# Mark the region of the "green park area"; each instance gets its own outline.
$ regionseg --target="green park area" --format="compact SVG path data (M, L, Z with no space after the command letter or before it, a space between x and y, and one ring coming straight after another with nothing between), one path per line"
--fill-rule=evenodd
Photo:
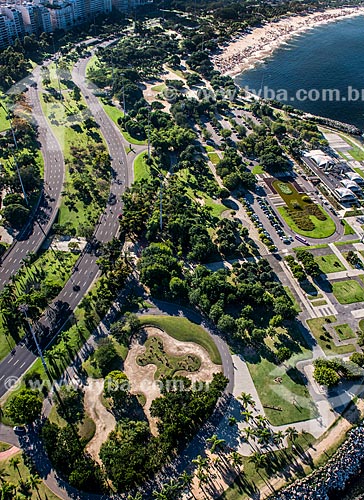
M288 329L278 327L276 339L266 339L264 347L260 350L244 352L244 356L266 415L272 425L282 425L314 418L318 414L300 372L296 367L297 362L304 359L309 359L312 355L305 342L297 326L293 325ZM288 348L291 354L288 360L280 363L277 357L282 348Z
M0 132L4 132L5 130L9 129L9 122L7 118L7 113L1 106L0 109Z
M328 274L341 271L345 271L345 267L335 254L327 254L329 255L320 256L316 256L314 259L323 274Z
M260 165L256 165L252 168L251 172L255 175L261 175L265 172L263 167Z
M317 239L322 239L331 236L335 231L335 226L334 222L325 211L322 207L313 202L308 195L299 193L294 186L290 183L277 180L273 182L273 187L285 202L286 206L278 207L279 212L285 221L292 230L301 235Z
M328 317L316 318L307 320L307 324L310 330L315 338L317 342L327 355L337 355L349 353L355 351L355 347L353 345L349 345L337 346L334 341L331 333L329 332L327 327L332 323L336 322L336 316L326 316Z
M67 73L64 74L60 83L62 91L62 98L58 91L58 82L54 75L55 68L51 66L49 73L49 84L45 86L46 92L42 94L42 108L63 151L66 166L64 190L57 221L64 233L85 236L86 228L93 228L106 203L109 191L110 169L110 160L102 137L94 120L86 112L87 106L79 90L67 77ZM62 90L68 88L67 92Z
M193 342L204 348L208 353L213 363L221 365L222 363L221 357L216 345L207 331L197 324L192 322L185 318L181 318L170 316L161 316L148 315L140 317L141 325L148 325L158 327L177 340L184 342Z
M146 366L151 364L155 365L157 369L154 375L155 380L159 380L163 376L169 378L173 377L178 372L195 372L200 368L201 364L200 358L192 354L187 354L182 356L172 355L167 353L164 347L164 344L162 339L155 336L150 336L144 344L145 352L137 357L136 361L141 366Z
M332 283L333 294L340 304L350 304L364 301L364 290L362 286L354 279L350 280L338 281Z
M206 187L210 190L213 189L217 189L217 185L216 181L209 170L204 180L205 184L203 187L199 180L190 170L182 169L176 173L185 185L188 195L191 199L199 201L204 206L210 208L213 216L220 217L223 212L227 210L226 206L214 200L207 192Z
M219 155L215 152L210 152L209 154L208 152L208 157L211 162L215 165L217 165L219 163L220 159Z
M48 250L38 258L28 260L25 264L18 272L14 278L13 285L8 288L6 292L1 295L1 308L4 312L0 317L0 359L5 357L25 333L25 322L19 321L19 314L18 307L22 304L29 304L29 309L28 314L31 318L35 318L39 317L48 304L53 300L62 289L69 278L73 267L78 257L77 255L69 252L64 252ZM32 299L30 304L30 294L32 294Z

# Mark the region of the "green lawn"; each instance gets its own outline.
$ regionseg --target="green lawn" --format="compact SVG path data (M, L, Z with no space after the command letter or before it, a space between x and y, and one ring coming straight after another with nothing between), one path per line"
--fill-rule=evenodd
M340 304L348 304L360 302L364 302L364 290L357 281L353 280L349 280L334 282L332 283L333 293L336 298Z
M13 446L7 443L1 442L0 443L0 452L2 452L6 451L12 447Z
M157 92L159 93L164 91L167 87L165 83L161 83L163 84L154 85L156 86L151 87L151 89L153 92Z
M256 165L252 168L251 172L255 175L263 174L265 171L261 165Z
M140 319L142 325L150 325L158 327L165 331L169 335L177 340L185 342L193 342L201 346L207 350L213 363L221 365L222 362L220 354L215 344L207 331L200 326L192 322L185 318L166 316L142 315Z
M364 171L360 168L354 168L353 170L357 173L362 177L364 178Z
M122 129L120 125L118 123L118 119L124 116L124 115L123 111L116 107L112 105L103 103L104 102L100 101L104 109L107 114L114 122L117 125L125 140L131 144L136 145L146 145L148 141L144 140L139 140L132 137L129 133Z
M8 129L9 129L9 122L7 119L7 114L4 109L0 107L0 132L2 132Z
M281 425L310 419L315 417L317 412L301 374L295 367L297 362L303 359L308 359L312 357L312 353L307 347L298 328L293 325L289 329L279 328L278 331L280 340L276 340L278 345L275 345L273 340L269 338L265 340L265 347L252 353L245 351L244 355L247 365L264 408L265 413L272 425ZM287 346L293 353L290 359L281 364L277 364L274 354L280 346ZM281 411L269 407L281 408Z
M345 270L346 269L335 254L327 254L329 255L322 256L318 256L314 257L315 262L317 263L320 269L323 274L327 274Z
M344 235L351 235L355 234L355 232L353 228L349 225L347 221L343 219L344 231Z
M345 340L357 337L351 328L348 324L344 324L342 325L338 325L334 327L334 328L340 339L341 340Z
M359 146L354 146L352 149L348 150L348 152L352 157L355 160L359 161L363 161L364 159L364 153L363 149L358 147Z
M148 152L142 152L135 158L134 163L134 181L138 181L142 179L148 179L150 176L150 170L147 164L146 165L146 160L148 156Z
M215 165L217 165L219 163L220 159L219 155L217 153L213 152L212 153L208 153L209 160Z
M5 481L19 487L19 482L22 480L26 481L32 473L30 469L24 464L23 453L20 452L5 460L0 461L0 467ZM57 496L41 481L37 486L39 491L29 489L29 493L25 496L21 495L8 497L6 498L26 498L30 500L59 500L59 497ZM19 463L16 469L11 464L11 458L19 458Z
M315 300L311 302L312 306L317 307L322 306L327 304L327 301L324 299L320 299L322 300Z
M295 232L300 235L309 237L315 239L321 239L326 238L332 235L335 231L335 225L333 221L326 213L322 208L318 206L321 211L327 215L327 220L322 221L311 215L309 217L315 226L314 230L307 231L300 229L289 214L284 206L278 207L277 208L280 214L283 218L289 227Z
M355 349L353 345L336 346L332 338L323 327L324 325L336 322L336 316L326 316L328 317L316 318L307 320L307 324L310 330L315 338L317 342L327 355L346 354L355 351Z

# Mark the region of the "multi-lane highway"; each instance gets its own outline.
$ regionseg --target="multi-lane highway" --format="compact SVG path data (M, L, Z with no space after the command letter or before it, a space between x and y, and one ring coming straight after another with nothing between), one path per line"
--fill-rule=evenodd
M21 267L23 259L31 252L37 252L44 240L53 223L56 216L62 190L64 177L64 159L61 146L54 135L50 126L42 110L40 98L41 87L40 68L38 67L34 70L31 80L38 85L35 87L30 86L27 93L28 101L32 108L32 114L38 126L38 139L41 145L41 150L44 161L44 185L43 196L38 210L36 214L36 220L23 232L27 235L24 239L16 240L12 246L3 257L0 272L0 291L4 287L9 280Z
M132 179L132 158L128 161L125 153L123 137L114 123L104 111L98 100L94 95L86 82L86 67L90 58L78 62L72 74L74 81L80 88L107 144L112 161L113 178L111 184L111 193L116 194L116 204L108 205L100 218L94 235L98 241L105 243L109 241L117 234L119 226L118 217L122 210L122 205L120 199L126 187ZM70 280L66 284L51 306L53 309L56 302L62 302L70 313L74 310L88 290L97 276L99 270L96 262L98 257L93 253L85 252L77 262ZM0 364L0 398L8 389L10 385L4 382L11 377L18 378L26 371L36 358L35 354L23 345L18 345L14 353L8 355ZM58 332L52 328L51 319L45 315L40 322L42 326L49 330L47 342Z

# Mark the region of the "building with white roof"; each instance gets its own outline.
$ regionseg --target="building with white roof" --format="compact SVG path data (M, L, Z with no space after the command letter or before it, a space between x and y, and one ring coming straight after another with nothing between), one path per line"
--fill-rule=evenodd
M353 201L357 199L355 195L350 189L343 187L339 187L334 190L334 194L336 198L337 198L339 202L348 202Z
M344 186L344 187L354 192L361 192L361 188L359 186L355 181L348 179L344 179L339 182Z
M361 176L356 172L346 172L345 174L348 179L355 182L359 185L364 185L364 178Z

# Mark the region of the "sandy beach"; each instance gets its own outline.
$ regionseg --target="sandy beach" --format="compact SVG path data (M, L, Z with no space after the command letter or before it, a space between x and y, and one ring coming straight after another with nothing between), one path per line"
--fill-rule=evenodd
M222 53L215 56L213 59L215 66L223 75L235 76L257 64L272 54L274 50L296 35L320 25L341 20L347 18L364 15L364 7L347 7L349 8L330 9L323 12L310 13L305 15L297 15L289 17L285 17L276 22L268 23L261 27L253 29L250 33L245 34L225 47Z

